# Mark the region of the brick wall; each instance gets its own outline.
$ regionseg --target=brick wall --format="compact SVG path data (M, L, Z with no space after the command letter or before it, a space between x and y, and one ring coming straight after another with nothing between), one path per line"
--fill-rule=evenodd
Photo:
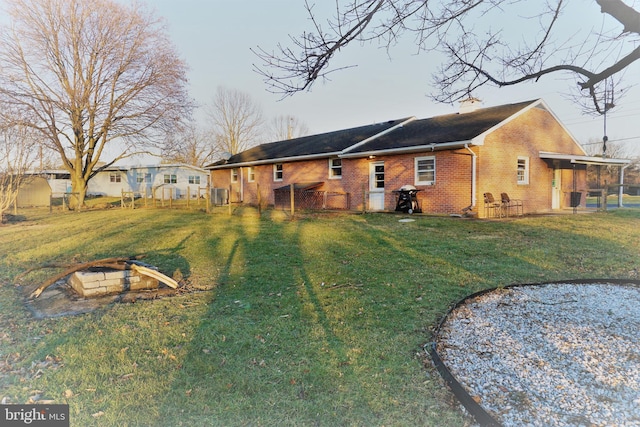
M523 199L525 212L543 212L551 210L552 194L553 169L543 160L538 157L541 151L580 155L584 154L558 122L546 111L534 108L503 126L487 136L484 146L477 147L478 157L478 193L480 207L483 203L482 194L490 191L497 199L503 191L508 193L511 199ZM568 207L573 184L573 170L562 171L560 208ZM529 158L529 184L519 184L517 177L517 161L519 156ZM577 170L578 189L586 188L586 173L582 170Z
M419 189L418 198L424 212L441 213L456 213L471 203L471 157L466 150L427 152L390 156L378 156L374 159L342 159L342 168L343 174L341 179L329 179L329 159L283 163L283 181L273 182L273 165L261 165L255 167L255 182L248 182L248 168L242 168L242 183L230 183L230 170L220 170L212 171L213 187L227 188L231 187L231 202L238 202L242 201L248 204L256 205L258 201L257 191L259 182L262 203L271 205L275 202L273 190L293 183L324 182L318 190L332 192L349 193L351 197L351 209L362 210L365 202L365 191L369 191L369 167L372 162L384 162L385 170L385 210L395 210L396 198L392 192L407 184L415 185L415 157L436 156L436 181L434 185L424 186L415 186Z
M385 210L394 210L396 202L394 191L406 184L414 185L419 189L418 196L423 212L444 214L461 213L462 209L472 204L472 157L467 149L452 150L384 156L374 158L342 159L342 179L329 179L329 159L283 163L283 180L278 182L273 181L273 164L255 166L255 182L248 182L248 167L242 168L238 183L230 183L231 174L229 170L212 171L213 187L231 188L231 201L256 205L258 201L258 182L263 204L274 205L274 189L294 183L323 182L320 191L343 192L351 194L351 209L362 210L366 199L365 193L369 188L369 167L372 162L385 162ZM480 217L484 216L483 192L491 192L498 200L501 192L507 192L511 198L524 200L525 212L548 211L551 207L553 169L539 158L539 151L545 151L579 155L583 154L566 132L549 113L541 109L534 108L488 135L483 146L471 147L477 155L476 211ZM434 156L436 164L436 178L434 185L415 185L415 157ZM569 194L573 187L573 171L562 171L562 207L569 207ZM529 163L529 184L519 184L517 178L517 161L519 156L526 157ZM586 188L586 173L578 170L578 188Z

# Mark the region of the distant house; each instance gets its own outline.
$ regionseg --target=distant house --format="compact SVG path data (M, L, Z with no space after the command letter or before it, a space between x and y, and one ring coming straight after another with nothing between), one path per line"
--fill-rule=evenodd
M122 191L133 192L138 196L144 197L169 198L177 199L189 197L196 198L208 185L209 173L205 170L194 166L183 164L161 164L148 166L112 166L101 171L89 181L87 195L112 196L116 197L121 195Z
M543 100L530 101L481 109L477 100L462 103L460 112L426 119L407 118L354 128L260 145L232 156L228 160L209 165L213 187L231 189L230 201L256 204L259 200L274 205L280 192L294 184L294 192L319 198L323 195L347 195L341 208L374 211L393 211L397 205L398 190L405 185L414 186L423 212L450 214L469 209L480 217L492 215L485 207L484 193L492 193L497 199L503 191L513 199L523 200L524 213L552 211L584 203L580 196L586 189L586 164L624 165L629 161L587 156L585 152Z
M186 164L160 164L145 166L114 166L106 168L95 175L89 182L86 195L120 197L123 191L132 192L141 197L151 197L155 194L155 198L175 199L184 198L188 195L193 198L203 194L209 183L209 171ZM70 172L63 170L43 170L30 172L29 174L46 178L53 197L61 197L66 193L72 192Z
M25 180L19 188L17 193L16 204L18 208L29 207L46 207L50 206L52 191L51 187L45 178L41 176L31 176Z
M65 170L61 170L47 169L48 170L36 171L31 173L44 177L47 181L51 187L52 197L57 198L61 197L65 193L71 192L71 181L69 172Z

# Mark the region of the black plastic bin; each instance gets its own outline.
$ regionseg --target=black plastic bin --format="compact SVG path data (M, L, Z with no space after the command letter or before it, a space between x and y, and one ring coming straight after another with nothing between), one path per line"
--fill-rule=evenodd
M570 195L570 207L574 208L579 206L581 201L582 196L582 192L571 192Z
M422 211L420 207L419 202L417 198L417 194L419 190L413 186L409 185L404 185L399 190L395 191L397 199L396 207L395 212L402 212L411 214L414 213L421 213Z

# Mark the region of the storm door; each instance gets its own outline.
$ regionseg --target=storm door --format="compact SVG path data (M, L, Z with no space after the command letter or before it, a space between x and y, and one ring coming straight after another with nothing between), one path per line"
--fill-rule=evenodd
M380 161L370 163L369 190L369 211L380 211L385 209L385 179L384 162Z

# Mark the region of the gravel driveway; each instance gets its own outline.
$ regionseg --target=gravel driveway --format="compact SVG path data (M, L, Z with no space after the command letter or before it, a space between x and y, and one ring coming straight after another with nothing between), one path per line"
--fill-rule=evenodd
M518 286L495 290L466 300L451 312L440 327L436 345L437 351L445 365L475 401L500 423L507 426L640 426L640 287L635 284L603 282L583 284L551 284Z

